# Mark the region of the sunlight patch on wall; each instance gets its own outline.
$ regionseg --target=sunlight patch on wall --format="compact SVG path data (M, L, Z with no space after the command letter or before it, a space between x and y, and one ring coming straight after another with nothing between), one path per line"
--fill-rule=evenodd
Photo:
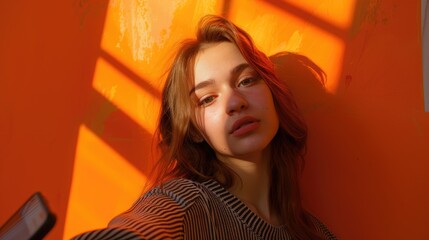
M350 1L335 1L335 3L330 0L309 0L303 1L291 0L287 0L287 2L317 17L325 20L335 26L341 29L345 30L350 27L353 19L353 13L355 9L355 0Z
M70 196L65 225L64 235L64 239L69 239L76 234L93 229L98 228L105 227L114 216L128 209L140 194L146 181L146 177L125 159L112 149L96 136L82 124L79 130L78 144L76 152Z
M163 0L116 0L111 2L109 14L116 14L118 15L120 30L116 47L121 48L125 46L131 50L132 56L134 61L143 61L147 62L151 59L153 52L153 48L161 48L166 42L170 35L171 29L171 25L173 21L175 11L182 6L187 0L175 0L171 1Z
M106 97L116 106L131 118L150 134L154 133L156 126L160 104L159 98L152 93L139 86L122 73L115 67L102 58L98 58L93 83L93 88L103 95L109 92L109 96ZM114 94L112 95L112 90L114 90Z
M282 20L279 16L272 14L264 14L255 16L252 21L245 23L241 27L245 28L250 34L259 48L268 55L273 55L282 51L299 52L302 50L303 33L300 29L294 30L290 30L288 35L285 35L283 31L278 29L284 29L284 23L283 25Z
M200 1L197 0L195 4L195 9L194 11L192 23L195 24L197 24L201 18L202 17L205 15L210 14L216 14L216 11L218 11L219 4L217 3L222 1L210 0L204 0L206 1L198 0ZM224 0L227 1L229 0Z
M300 53L308 57L315 62L318 66L322 68L327 75L326 90L334 95L337 91L340 83L342 71L342 66L344 62L344 57L346 46L343 40L332 35L320 29L316 28L310 28L306 29L304 42L304 47Z
M248 2L243 0L238 0L233 2L231 9L230 19L246 30L253 38L257 46L268 55L272 55L284 51L292 52L304 55L308 57L324 70L327 75L326 91L335 93L339 86L342 72L341 72L345 50L345 36L347 36L347 29L351 24L355 2L351 0L341 4L333 4L328 1L286 1L282 2L266 0ZM335 5L334 9L331 5Z

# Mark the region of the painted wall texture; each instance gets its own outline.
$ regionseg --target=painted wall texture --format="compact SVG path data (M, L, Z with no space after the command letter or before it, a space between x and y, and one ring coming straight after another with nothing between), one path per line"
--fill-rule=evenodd
M429 234L428 222L429 182L429 113L425 112L422 74L421 1L373 0L332 1L328 0L254 0L210 1L194 0L109 0L29 1L0 1L0 223L4 222L34 191L41 191L58 217L57 225L46 239L67 239L80 232L105 226L112 217L128 208L141 193L152 164L152 136L155 130L164 72L178 43L185 38L192 37L198 20L205 14L218 14L229 18L250 33L259 47L269 55L273 55L281 76L285 76L295 95L309 125L308 152L302 182L305 205L325 222L340 239L425 239ZM306 76L300 63L281 54L286 51L304 55L327 74L326 84Z

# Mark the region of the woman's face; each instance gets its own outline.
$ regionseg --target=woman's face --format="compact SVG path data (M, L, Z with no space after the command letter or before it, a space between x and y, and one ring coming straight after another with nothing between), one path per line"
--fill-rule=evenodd
M198 129L215 151L219 159L237 158L251 160L262 155L278 130L279 122L271 92L266 84L246 61L234 44L227 42L213 44L200 51L196 59L194 71L195 81L193 88L189 93L196 103L195 113Z

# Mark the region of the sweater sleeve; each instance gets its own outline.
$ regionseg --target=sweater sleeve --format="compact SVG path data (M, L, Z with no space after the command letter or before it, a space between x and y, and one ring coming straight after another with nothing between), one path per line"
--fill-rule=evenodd
M73 238L75 240L84 240L95 239L99 240L104 239L114 240L125 239L183 239L184 232L183 227L184 208L171 198L170 196L156 194L141 198L136 202L130 210L114 218L105 229L94 230L89 232L84 233Z

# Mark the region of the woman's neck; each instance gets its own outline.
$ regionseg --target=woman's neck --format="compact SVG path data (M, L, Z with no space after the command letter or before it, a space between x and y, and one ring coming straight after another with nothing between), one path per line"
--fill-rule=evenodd
M276 211L270 207L269 199L270 185L269 165L270 155L268 151L258 159L253 158L252 160L233 158L222 159L238 176L239 178L234 181L233 185L228 190L246 204L252 211L265 220L273 225L281 225Z

